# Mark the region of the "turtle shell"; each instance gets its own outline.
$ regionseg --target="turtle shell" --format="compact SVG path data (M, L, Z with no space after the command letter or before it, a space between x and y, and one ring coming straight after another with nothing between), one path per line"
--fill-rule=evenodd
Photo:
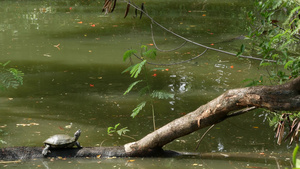
M58 135L54 135L49 138L43 142L45 143L43 144L47 144L49 145L53 148L57 148L70 147L74 146L76 142L75 137L71 137L67 135L61 134L56 134Z

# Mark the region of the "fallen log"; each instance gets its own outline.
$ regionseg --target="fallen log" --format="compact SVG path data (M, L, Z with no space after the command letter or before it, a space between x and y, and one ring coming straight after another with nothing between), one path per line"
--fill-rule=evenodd
M215 99L182 117L174 120L162 127L146 136L138 141L126 144L120 147L102 147L96 148L94 147L78 149L53 149L49 156L50 157L55 157L59 156L64 157L94 157L98 155L107 156L127 157L140 156L165 156L169 154L174 155L179 154L172 151L165 151L161 148L167 144L178 138L189 134L198 130L221 122L229 117L233 117L231 112L251 107L273 110L300 111L300 77L299 77L283 85L273 86L260 86L235 89L229 90ZM0 152L0 159L5 159L9 160L16 159L23 159L42 158L42 147L26 147L22 148L18 147L16 148L2 148Z
M124 146L119 146L117 147L95 147L73 148L69 148L51 149L51 153L48 153L47 156L43 156L42 153L43 148L41 147L13 147L1 148L0 151L0 160L6 160L4 161L13 160L23 160L27 159L48 158L54 158L58 157L65 158L70 158L91 157L100 158L115 157L129 157L127 153L125 151ZM143 157L165 157L176 156L180 154L180 153L173 151L167 151L160 149L155 149L157 150L152 150L144 153Z

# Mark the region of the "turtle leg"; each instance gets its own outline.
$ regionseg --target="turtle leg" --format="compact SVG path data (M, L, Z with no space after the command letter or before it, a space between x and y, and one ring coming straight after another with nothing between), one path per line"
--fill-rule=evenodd
M48 153L49 151L50 153L49 147L50 149L50 145L46 144L44 149L43 149L42 153L45 157Z
M82 147L78 141L75 142L77 143L75 143L78 148L82 148Z

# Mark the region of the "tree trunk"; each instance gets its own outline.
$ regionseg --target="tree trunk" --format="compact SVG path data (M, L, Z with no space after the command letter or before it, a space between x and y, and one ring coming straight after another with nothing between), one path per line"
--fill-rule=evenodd
M126 153L131 156L139 156L148 151L154 149L158 149L177 138L187 135L195 131L220 122L229 117L231 112L245 108L255 106L255 108L263 108L271 110L300 111L300 76L292 81L283 85L273 86L260 86L236 89L229 90L215 99L182 117L174 120L166 125L142 138L141 140L124 145Z
M169 152L163 151L162 147L175 139L186 135L203 128L220 122L231 116L232 111L241 110L241 109L255 106L255 108L263 108L271 110L300 111L300 76L292 81L283 85L273 86L261 86L235 89L229 90L215 99L182 117L174 120L157 130L149 134L140 140L135 142L129 143L121 147L109 148L93 148L71 149L62 149L52 150L52 152L48 155L52 157L58 156L67 157L96 157L97 155L108 156L116 156L120 157L129 156L144 156L167 155L176 155L176 152L168 151ZM30 158L38 158L43 157L41 153L43 148L33 147L24 148L18 147L16 148L6 148L0 149L0 159L4 159L8 160Z

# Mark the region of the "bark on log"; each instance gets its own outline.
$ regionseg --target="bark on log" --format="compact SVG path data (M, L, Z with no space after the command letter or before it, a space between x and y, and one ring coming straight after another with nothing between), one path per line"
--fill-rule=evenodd
M51 149L51 153L48 153L47 156L43 156L42 153L43 148L41 147L9 147L0 149L0 163L2 159L3 160L7 161L16 160L33 159L40 158L50 158L54 157L69 158L88 157L92 157L96 158L99 157L103 158L112 157L128 157L123 146L118 146L120 147L95 147L73 148L67 148L55 149ZM165 151L161 149L158 149L150 151L144 152L143 156L146 157L167 157L180 155L180 153L173 151Z
M96 157L97 155L108 156L116 156L121 157L128 156L149 156L175 154L176 156L176 152L168 151L163 151L162 147L173 140L186 135L203 128L220 122L229 117L231 112L245 108L254 106L257 108L265 108L271 110L300 111L300 76L290 82L283 85L273 86L263 86L234 89L228 91L215 99L182 117L174 120L157 130L149 134L140 140L135 142L129 143L121 147L107 148L93 148L71 149L60 149L52 150L48 157L54 157L58 156L65 157ZM8 160L17 159L39 158L43 157L41 153L43 148L35 147L22 148L18 147L19 148L6 148L0 149L0 159L4 159Z
M290 82L283 85L273 86L260 86L235 89L230 90L213 100L190 113L169 123L157 130L149 134L143 138L141 140L124 145L126 153L130 156L140 156L144 152L153 149L161 148L165 145L177 138L187 135L195 131L220 122L226 119L232 111L240 110L241 109L254 106L257 108L265 108L271 110L275 110L300 111L300 76Z

